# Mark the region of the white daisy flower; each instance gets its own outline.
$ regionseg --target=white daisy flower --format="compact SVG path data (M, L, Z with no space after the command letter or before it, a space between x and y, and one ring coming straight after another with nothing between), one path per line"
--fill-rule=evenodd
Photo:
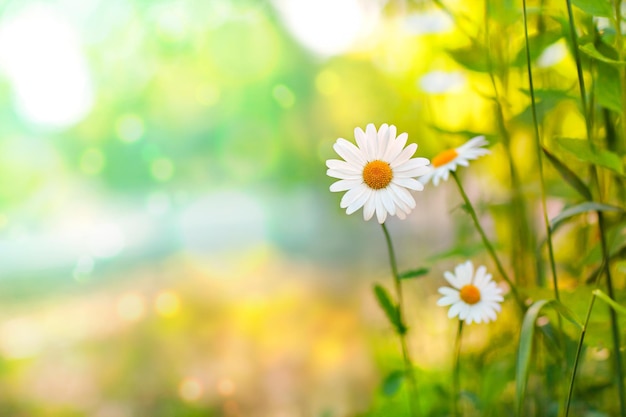
M501 310L500 304L503 300L502 291L492 279L491 274L487 273L484 265L477 268L475 276L471 260L456 266L454 274L444 271L444 276L453 288L447 287L439 287L439 293L443 295L436 304L440 306L451 306L448 312L449 319L457 316L468 324L494 321Z
M440 153L433 158L431 162L431 171L419 179L425 185L432 179L434 185L437 186L441 179L447 180L451 171L456 171L457 165L468 166L470 160L474 160L479 157L490 153L490 150L481 147L488 144L484 136L478 136L473 138L464 144L456 148L448 149Z
M373 124L368 124L365 131L358 127L354 130L357 146L342 138L338 138L333 148L344 160L331 159L326 161L328 176L340 179L329 187L331 192L347 191L341 200L340 207L346 209L347 214L351 214L363 207L364 220L370 220L375 212L379 223L383 224L389 214L404 219L416 205L415 200L408 190L422 191L424 187L416 178L429 172L429 160L425 158L411 158L417 150L417 144L413 143L405 147L408 137L408 133L403 133L396 137L396 126L383 124L378 131Z

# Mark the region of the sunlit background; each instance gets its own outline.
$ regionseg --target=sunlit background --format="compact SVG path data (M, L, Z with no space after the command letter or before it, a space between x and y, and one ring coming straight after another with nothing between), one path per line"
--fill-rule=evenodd
M189 0L23 0L3 2L0 11L0 300L0 416L205 416L340 417L378 410L381 378L402 363L397 342L371 294L372 282L391 283L384 237L375 221L364 222L360 211L349 217L339 207L340 196L329 192L324 160L335 157L331 146L339 136L353 141L353 128L371 123L392 123L419 145L418 155L428 157L494 125L494 118L484 94L489 88L488 77L474 76L454 62L445 51L466 44L448 16L429 2L366 0L319 1ZM473 252L486 259L466 221L455 189L446 186L416 194L417 208L406 222L388 221L402 268L433 267L429 276L406 285L412 329L411 347L418 367L435 388L449 369L454 328L436 302L442 272ZM468 191L478 202L505 200L507 166L498 162L503 151L496 144L489 167L480 160L474 165L478 176L466 176ZM538 61L545 67L563 65L571 69L562 41L548 47ZM494 327L482 327L468 334L468 350L481 349ZM482 13L468 2L448 2L469 16Z

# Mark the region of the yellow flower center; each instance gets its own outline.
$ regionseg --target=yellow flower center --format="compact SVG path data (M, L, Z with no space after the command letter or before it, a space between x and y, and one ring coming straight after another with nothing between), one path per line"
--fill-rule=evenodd
M375 160L368 163L363 170L363 179L366 185L368 185L371 189L378 190L387 187L393 178L393 172L389 164L389 163L379 160Z
M461 288L460 293L460 298L466 303L471 305L475 304L479 302L481 298L480 290L476 286L469 284Z
M436 168L444 165L455 159L458 155L458 152L454 149L449 149L440 153L433 158L431 162L434 167Z

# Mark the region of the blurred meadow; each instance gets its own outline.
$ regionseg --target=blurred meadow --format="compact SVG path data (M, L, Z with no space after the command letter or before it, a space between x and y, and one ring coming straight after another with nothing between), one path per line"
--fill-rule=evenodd
M330 187L324 161L337 157L332 146L340 136L354 143L354 128L391 123L418 145L416 156L430 158L479 134L486 136L491 154L458 169L465 189L526 306L555 298L552 274L558 273L559 303L581 323L586 316L593 288L607 292L604 280L593 286L599 271L612 271L611 299L625 304L624 220L624 50L621 29L621 1L575 1L573 9L588 97L583 106L566 1L529 1L527 27L522 2L454 0L206 0L6 0L0 7L0 416L93 417L179 416L305 417L408 416L405 384L396 376L403 363L397 336L371 290L375 283L393 287L385 238L375 220L365 222L360 211L348 217ZM486 266L506 291L502 313L494 323L465 326L460 370L461 416L561 416L580 329L552 311L538 313L535 335L520 341L522 315L474 228L453 180L414 194L417 206L406 220L387 219L401 270L425 268L421 277L404 281L406 321L422 416L452 416L451 379L457 325L437 303L444 273L467 259ZM614 363L626 333L605 303L597 302L588 323L569 415L591 417L622 416L623 376ZM525 27L529 30L535 109L528 83ZM518 366L524 341L534 346L529 366ZM529 376L519 413L521 369ZM555 271L551 271L547 240L552 242ZM552 221L552 236L547 239L544 215ZM540 128L543 151L537 145L533 126ZM600 250L606 236L609 252Z

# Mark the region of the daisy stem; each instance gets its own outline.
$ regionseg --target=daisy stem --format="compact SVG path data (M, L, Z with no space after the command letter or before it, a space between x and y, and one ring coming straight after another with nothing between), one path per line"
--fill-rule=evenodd
M485 246L492 258L498 270L502 277L508 284L521 310L524 311L524 304L515 286L509 277L504 268L479 221L476 213L460 181L456 172L452 170L451 174L458 186L461 195L465 203L466 208L473 220L476 228L480 235Z
M459 407L460 385L460 357L462 336L463 324L463 320L459 320L459 323L456 338L455 347L453 377L453 417L460 417Z
M408 399L408 403L411 416L416 416L418 407L417 400L417 385L414 372L413 365L408 348L406 336L406 332L398 331L403 357L405 372L409 384ZM390 263L392 271L398 304L397 308L399 323L405 323L404 316L404 307L402 285L397 266L396 256L388 229L384 223L381 224L384 233L389 253Z

